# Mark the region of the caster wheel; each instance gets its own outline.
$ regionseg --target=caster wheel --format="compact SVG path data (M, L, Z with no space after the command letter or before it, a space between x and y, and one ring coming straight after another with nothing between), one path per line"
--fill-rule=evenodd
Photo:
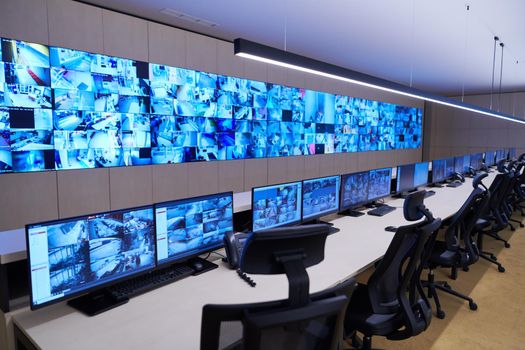
M469 267L463 267L463 271L468 272L469 271Z
M510 244L507 242L505 242L505 248L510 248Z
M502 273L505 272L505 268L502 266L498 266L498 271Z
M448 289L451 289L451 286L447 283L445 282L443 286Z
M491 254L490 258L494 260L495 261L497 261L497 257L495 255Z
M441 310L438 310L436 314L437 318L442 319L446 318L445 317L445 312Z
M478 309L478 307L476 303L474 302L470 302L469 305L470 310L473 310L474 311Z

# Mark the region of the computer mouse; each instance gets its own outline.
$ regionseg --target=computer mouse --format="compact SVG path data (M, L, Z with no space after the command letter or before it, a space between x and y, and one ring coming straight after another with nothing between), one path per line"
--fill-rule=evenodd
M391 232L395 232L397 231L397 227L393 226L389 226L385 227L385 230Z
M198 261L195 261L191 263L191 267L196 271L200 271L204 268L204 264L202 262Z

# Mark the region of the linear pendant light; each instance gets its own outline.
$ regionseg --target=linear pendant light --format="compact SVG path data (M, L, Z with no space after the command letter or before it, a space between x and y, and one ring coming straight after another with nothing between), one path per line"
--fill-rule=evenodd
M363 86L397 94L436 103L447 106L481 114L521 124L525 124L525 120L521 120L513 116L495 112L489 109L462 102L446 97L413 88L397 83L320 61L296 54L253 42L239 38L234 40L234 54L241 57L292 69Z

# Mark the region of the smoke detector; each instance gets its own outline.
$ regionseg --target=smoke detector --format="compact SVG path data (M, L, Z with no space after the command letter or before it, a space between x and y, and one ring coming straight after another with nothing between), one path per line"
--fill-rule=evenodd
M218 26L218 24L205 19L192 16L188 14L177 11L171 8L165 8L160 10L160 12L169 16L174 17L178 19L188 21L197 24L209 27L214 27Z

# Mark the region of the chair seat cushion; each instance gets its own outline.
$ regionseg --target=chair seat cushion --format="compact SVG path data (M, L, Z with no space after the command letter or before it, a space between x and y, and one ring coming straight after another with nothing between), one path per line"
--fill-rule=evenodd
M456 265L458 260L458 252L450 250L447 247L446 242L442 241L435 241L433 247L431 255L429 259L429 265L435 267L439 266L446 267L451 267Z
M475 231L480 231L490 226L491 225L490 221L489 221L485 219L481 218L476 221L474 228Z
M368 336L376 335L385 336L391 333L401 327L403 323L402 317L400 313L382 314L374 313L370 301L368 293L368 289L366 285L359 284L352 294L350 302L346 312L345 321L345 330L347 333L356 330Z

